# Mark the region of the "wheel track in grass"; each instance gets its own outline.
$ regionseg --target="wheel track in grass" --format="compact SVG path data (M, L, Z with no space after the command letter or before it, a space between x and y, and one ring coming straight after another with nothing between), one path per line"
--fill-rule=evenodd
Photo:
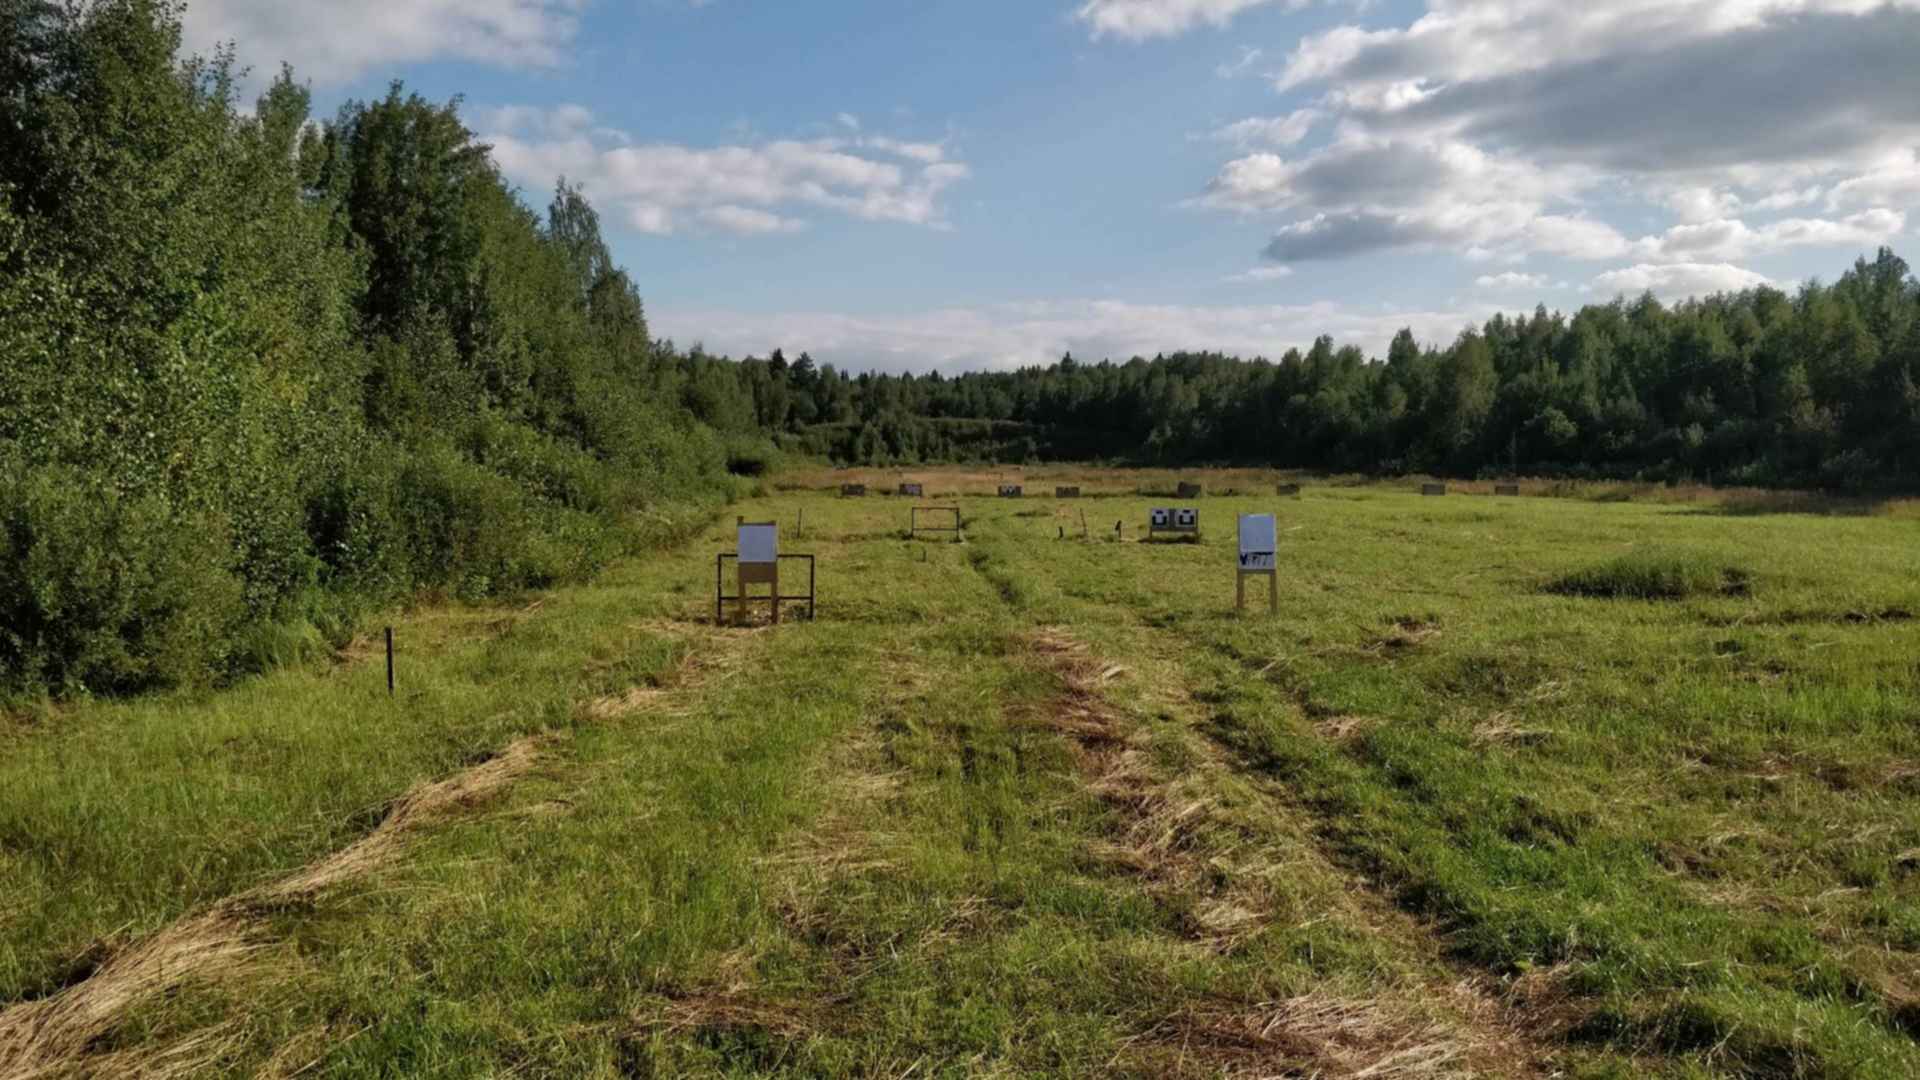
M1324 870L1349 883L1350 916L1413 953L1424 970L1450 973L1422 988L1447 1005L1456 1023L1443 1025L1402 1014L1390 1005L1313 992L1278 1002L1205 1001L1188 1004L1131 1041L1127 1053L1162 1062L1171 1047L1227 1074L1258 1072L1280 1057L1322 1076L1547 1076L1561 1048L1538 1036L1533 1018L1487 986L1484 976L1453 961L1430 929L1392 903L1376 884L1342 866L1318 845L1309 850ZM1062 689L1046 721L1071 742L1089 788L1119 814L1126 830L1122 850L1109 854L1172 893L1198 886L1209 895L1180 919L1183 933L1213 948L1228 950L1271 923L1255 888L1242 881L1221 888L1207 881L1218 861L1199 858L1198 835L1242 832L1208 797L1204 780L1197 787L1156 772L1138 739L1138 725L1108 700L1105 688L1127 669L1095 658L1089 648L1061 628L1042 628L1027 636L1036 664L1059 678ZM1182 686L1171 703L1201 775L1231 776L1258 793L1268 813L1285 819L1299 812L1272 781L1236 763L1234 749L1192 714L1200 703ZM1259 838L1243 836L1237 842L1257 844Z
M55 1076L143 1077L158 1080L199 1074L237 1044L230 1022L204 1028L159 1047L101 1050L137 1008L190 985L255 976L270 970L267 954L278 942L266 929L272 916L311 905L327 892L364 878L402 858L413 841L427 831L471 817L541 766L566 733L543 733L519 738L459 772L413 787L393 801L374 828L358 840L269 883L220 900L110 954L84 976L46 997L17 1002L0 1010L0 1080L41 1080ZM583 723L613 723L644 713L670 710L672 696L700 689L714 672L723 671L754 631L732 632L708 627L672 670L641 687L576 703ZM668 623L677 633L690 624ZM721 645L717 651L702 651L701 645Z

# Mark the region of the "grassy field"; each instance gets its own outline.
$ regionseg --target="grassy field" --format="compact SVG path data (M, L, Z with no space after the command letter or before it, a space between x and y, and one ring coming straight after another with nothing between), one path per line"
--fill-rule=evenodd
M1525 498L1307 479L1300 499L1273 497L1271 473L1203 473L1201 543L1142 543L1147 510L1184 475L1058 469L789 474L736 512L783 523L783 548L819 556L820 618L738 628L712 624L713 554L731 547L730 526L577 587L494 609L423 610L397 619L401 693L390 699L371 643L318 667L282 671L217 694L74 705L0 722L0 1080L84 1074L374 1077L880 1075L1912 1077L1920 1071L1920 520L1910 510L1753 495L1524 485ZM1233 613L1233 517L1256 510L1280 515L1281 611ZM843 480L889 489L906 478L966 515L965 542L905 538L909 499L834 497ZM998 482L1024 482L1026 499L991 498ZM1080 484L1089 498L1054 501L1054 484Z

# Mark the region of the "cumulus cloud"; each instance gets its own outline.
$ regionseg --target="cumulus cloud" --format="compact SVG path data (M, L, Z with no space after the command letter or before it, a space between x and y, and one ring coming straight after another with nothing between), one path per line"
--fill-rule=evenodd
M1831 209L1863 204L1920 201L1920 151L1908 151L1890 155L1873 163L1859 174L1837 183L1828 195L1827 205Z
M499 126L482 130L505 174L531 189L544 190L561 174L584 184L613 220L641 232L667 234L693 223L742 235L790 232L806 227L800 210L823 210L860 219L945 228L941 195L969 175L967 165L950 159L944 144L908 142L875 136L843 136L710 147L637 142L625 133L595 126L591 112L575 105L548 110L514 107L478 111L476 115Z
M1291 160L1270 152L1254 153L1228 163L1197 201L1200 205L1246 213L1291 212L1302 216L1278 229L1264 251L1269 259L1285 263L1339 258L1404 247L1450 246L1493 254L1507 250L1548 252L1583 258L1607 258L1625 254L1629 243L1610 225L1565 211L1586 179L1576 172L1549 170L1455 140L1381 139L1348 130L1328 146Z
M1591 290L1607 294L1637 294L1649 291L1666 300L1740 290L1773 283L1765 276L1728 263L1668 263L1664 264L1642 264L1602 273L1595 278Z
M1906 214L1882 207L1836 219L1786 219L1755 228L1738 219L1723 219L1676 226L1659 236L1645 238L1634 245L1634 255L1645 259L1666 261L1735 260L1797 247L1871 248L1888 242L1905 228Z
M560 63L575 36L585 0L330 0L326 3L265 3L258 0L195 0L184 11L184 45L191 51L209 53L221 43L238 42L241 61L263 74L277 71L282 62L294 63L297 75L321 86L338 85L370 72L418 61L451 58L509 67L550 67Z
M1513 259L1536 253L1595 259L1631 256L1650 262L1720 262L1788 248L1879 244L1905 226L1904 208L1920 196L1920 66L1910 62L1911 42L1920 39L1920 0L1613 0L1599 5L1557 0L1429 0L1425 13L1405 26L1339 26L1300 40L1274 82L1284 93L1318 93L1308 108L1337 131L1332 145L1296 158L1257 152L1226 163L1196 204L1243 213L1285 215L1266 251L1274 259L1334 258L1406 247L1456 247L1478 258ZM1671 232L1631 243L1590 207L1639 196L1679 219ZM1219 133L1247 148L1293 146L1250 123ZM1830 210L1859 209L1846 217L1762 220L1824 199Z
M1289 7L1303 7L1306 0L1087 0L1077 11L1077 18L1090 26L1095 38L1110 35L1133 41L1175 36L1201 25L1223 27L1244 11L1274 3L1284 3Z
M1605 4L1570 4L1557 0L1433 0L1426 15L1405 28L1376 30L1342 27L1304 40L1291 54L1278 83L1284 87L1324 83L1362 120L1396 129L1441 130L1472 140L1517 147L1542 160L1575 161L1618 172L1704 174L1736 165L1763 182L1762 166L1828 167L1876 149L1913 144L1920 122L1911 104L1920 90L1920 67L1910 63L1910 44L1920 33L1920 0L1618 0Z
M782 347L791 355L804 348L819 361L850 370L904 371L1002 369L1055 362L1067 350L1083 360L1125 359L1181 349L1216 349L1241 356L1278 358L1289 347L1307 348L1323 332L1381 356L1396 330L1409 326L1422 341L1449 342L1466 326L1483 320L1499 309L1491 305L1459 310L1364 311L1333 304L1214 306L1150 305L1107 300L1074 300L931 310L907 314L861 316L819 312L765 313L649 307L650 325L683 346L702 342L710 352L740 357Z

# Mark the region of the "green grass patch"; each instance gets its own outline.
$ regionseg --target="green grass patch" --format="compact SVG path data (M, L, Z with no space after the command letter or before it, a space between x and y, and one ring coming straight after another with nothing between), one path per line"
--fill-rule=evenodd
M1747 596L1752 592L1754 576L1750 569L1704 554L1650 550L1637 551L1603 563L1561 575L1549 584L1549 591L1572 596L1653 600L1677 600L1700 596Z
M227 1051L209 1075L253 1075L288 1045L311 1075L334 1077L926 1074L1135 1075L1364 1072L1392 1044L1316 1046L1296 1025L1308 1002L1350 1031L1430 1032L1471 1076L1527 1071L1489 1052L1457 986L1510 991L1542 1072L1573 1076L1920 1076L1913 1007L1920 768L1910 612L1920 609L1907 524L1882 516L1726 515L1649 501L1511 500L1496 519L1371 486L1298 502L1219 496L1219 513L1280 512L1281 610L1235 613L1233 546L1058 542L1056 529L990 497L989 476L969 508L968 545L903 543L898 503L784 491L739 508L744 517L809 523L786 547L819 556L820 620L738 632L709 628L714 552L732 548L731 525L708 525L679 551L623 562L603 580L502 607L425 609L402 620L401 697L388 702L377 652L358 642L333 666L295 664L229 690L53 707L0 733L0 990L10 1002L51 992L161 925L351 843L411 784L461 768L526 732L549 732L542 764L505 795L424 832L386 871L271 916L257 973L149 1002L101 1048L156 1048L218 1024ZM1576 596L1680 596L1684 603L1589 604L1538 585L1564 565L1595 567ZM632 687L641 711L595 717L582 704ZM1116 495L1102 514L1142 521L1150 501ZM1728 595L1728 568L1767 585L1762 597ZM300 634L262 651L300 653Z

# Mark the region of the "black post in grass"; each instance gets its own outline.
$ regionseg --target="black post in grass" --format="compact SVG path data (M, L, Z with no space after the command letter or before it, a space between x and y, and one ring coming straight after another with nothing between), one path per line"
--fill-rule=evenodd
M387 687L390 698L395 693L393 629L389 625L385 630L386 662L386 675Z

